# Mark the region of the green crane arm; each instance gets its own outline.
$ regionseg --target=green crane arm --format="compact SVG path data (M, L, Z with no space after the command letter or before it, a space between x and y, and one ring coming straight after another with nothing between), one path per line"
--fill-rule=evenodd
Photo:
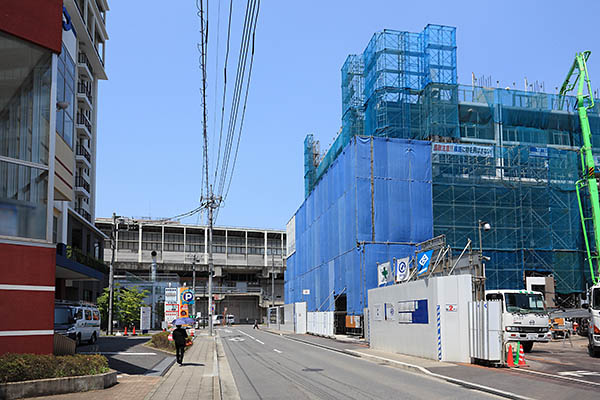
M580 152L583 178L576 182L576 188L588 260L593 283L598 285L600 272L599 266L600 234L600 203L597 179L595 177L595 165L592 150L592 137L588 117L588 110L594 107L594 100L586 63L591 54L590 50L575 54L575 59L559 92L560 109L564 105L565 95L577 86L577 108L581 126L583 145ZM587 185L592 211L592 218L585 218L580 190ZM591 248L587 235L586 221L592 221L595 249Z

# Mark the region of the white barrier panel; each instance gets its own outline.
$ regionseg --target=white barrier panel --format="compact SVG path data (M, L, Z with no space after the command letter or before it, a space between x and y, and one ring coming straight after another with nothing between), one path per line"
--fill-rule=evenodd
M279 327L279 330L284 331L291 332L295 332L294 317L294 308L295 304L286 304L280 308L280 312L282 311L283 320Z
M334 336L334 313L331 311L327 312L307 312L307 332L310 333L323 336Z
M306 302L299 302L295 303L295 307L294 311L295 313L294 317L295 321L295 332L299 334L303 334L307 333L307 311L306 313L307 307Z
M412 355L437 360L455 362L470 362L468 304L472 299L472 290L471 275L458 275L454 276L435 277L368 290L369 319L367 329L371 348L388 352Z
M475 359L498 362L502 362L502 326L501 322L502 310L502 306L500 301L478 301L469 303L470 352L470 357Z

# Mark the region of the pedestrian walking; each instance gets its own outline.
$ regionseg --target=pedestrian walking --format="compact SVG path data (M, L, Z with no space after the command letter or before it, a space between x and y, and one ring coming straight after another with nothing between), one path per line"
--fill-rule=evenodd
M173 331L172 336L175 343L176 351L176 359L178 364L182 365L184 353L188 336L186 330L180 325L176 325L176 329Z
M256 319L255 320L254 324L253 329L259 329L258 323Z

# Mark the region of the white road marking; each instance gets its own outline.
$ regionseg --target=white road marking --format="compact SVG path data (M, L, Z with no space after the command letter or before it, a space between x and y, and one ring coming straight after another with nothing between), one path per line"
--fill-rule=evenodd
M245 340L244 338L238 337L235 337L227 339L230 341L234 341L241 342Z
M255 340L257 339L252 336L238 329L239 332L251 338L251 339Z
M274 349L274 351L281 354L282 352L277 349Z
M264 342L261 341L257 339L255 339L257 342L264 345Z
M578 371L566 371L558 372L559 375L564 376L570 376L579 378L585 376L600 376L599 372L580 370L576 370Z
M558 375L536 371L523 369L519 369L515 371L521 372L539 375L558 378L567 380L572 381L589 384L591 385L600 386L600 383L587 380L579 379L566 376L562 375Z
M232 333L232 331L228 329L224 329L224 332L227 333Z
M148 356L157 355L157 353L149 352L79 352L76 354L91 354L112 355L118 355L137 356Z

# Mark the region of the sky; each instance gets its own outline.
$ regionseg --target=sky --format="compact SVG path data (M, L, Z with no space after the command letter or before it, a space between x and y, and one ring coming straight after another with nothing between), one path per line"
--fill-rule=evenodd
M594 89L600 81L600 44L596 20L600 14L600 1L576 7L559 0L447 1L313 1L261 0L256 37L254 63L241 143L230 191L218 214L216 225L225 226L282 229L304 200L303 139L312 132L326 150L341 127L341 68L348 54L362 53L373 33L385 29L419 32L429 23L455 26L457 30L458 83L471 84L471 75L491 77L492 82L523 89L523 80L544 82L547 92L554 92L564 79L576 51L592 50L588 66ZM201 194L202 150L201 74L198 61L199 23L195 0L179 0L166 3L153 0L113 1L107 16L106 68L108 80L99 82L96 217L110 217L114 211L121 216L162 218L174 216L196 208ZM208 102L209 161L215 165L221 104L223 64L229 1L209 0ZM233 0L228 84L230 88L235 72L246 1ZM206 223L206 216L189 217L184 223Z

